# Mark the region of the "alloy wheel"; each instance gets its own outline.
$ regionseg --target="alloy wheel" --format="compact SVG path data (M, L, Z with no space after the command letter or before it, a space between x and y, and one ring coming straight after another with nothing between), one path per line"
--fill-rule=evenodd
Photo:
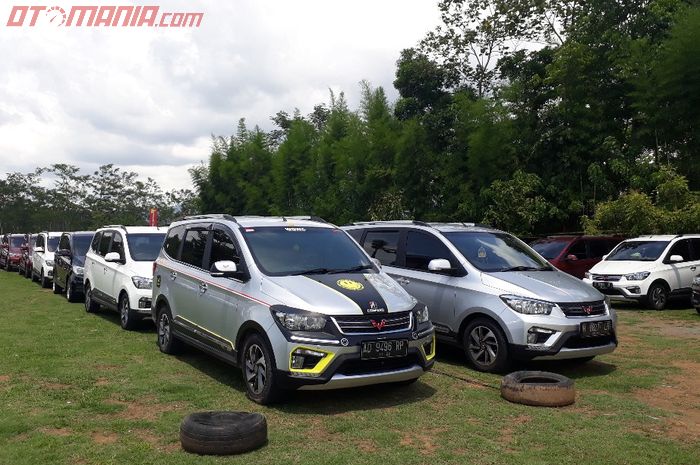
M170 324L169 317L167 313L162 313L159 319L158 326L158 343L161 348L165 348L169 344L171 336L170 329Z
M264 389L267 381L266 370L266 366L267 364L263 350L258 344L251 344L248 349L245 356L245 369L246 381L251 392L257 395L261 393Z
M129 322L129 308L128 299L126 298L122 298L120 302L120 317L121 323L123 327L127 327Z
M491 329L485 326L475 326L469 334L469 344L468 349L472 359L477 363L486 366L493 364L496 360L499 348L496 336Z
M656 308L664 308L666 301L666 294L663 288L658 286L652 290L652 294L651 298L653 303Z

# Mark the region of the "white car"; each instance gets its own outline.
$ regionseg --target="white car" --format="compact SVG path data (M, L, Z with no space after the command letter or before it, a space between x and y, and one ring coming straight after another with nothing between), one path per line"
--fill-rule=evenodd
M691 284L700 267L700 235L657 235L644 236L624 241L587 273L584 281L590 284L613 300L620 301L636 301L657 310L664 309L670 297L678 297L689 298L691 294Z
M159 254L168 228L114 225L101 228L97 230L86 255L84 277L85 308L88 313L96 312L102 306L118 311L120 315L120 323L123 329L132 329L141 318L150 316L153 263Z
M53 278L54 254L57 249L62 232L42 232L37 235L32 255L32 281L39 281L42 287L46 288L51 285Z

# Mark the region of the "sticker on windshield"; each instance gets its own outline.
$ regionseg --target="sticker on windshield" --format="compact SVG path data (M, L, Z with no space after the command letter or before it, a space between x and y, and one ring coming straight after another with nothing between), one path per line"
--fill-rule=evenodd
M354 291L360 291L364 289L364 285L361 283L353 280L347 279L341 279L337 281L337 285L342 288L347 290Z
M297 227L288 227L284 229L289 232L305 232L306 230L305 228Z
M487 255L485 248L482 245L478 250L478 258L481 259L486 259Z

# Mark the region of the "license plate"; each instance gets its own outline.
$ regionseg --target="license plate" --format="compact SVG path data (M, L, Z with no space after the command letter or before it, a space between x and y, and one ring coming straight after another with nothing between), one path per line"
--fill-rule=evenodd
M361 359L379 359L386 358L403 357L407 355L408 347L408 340L388 340L386 341L370 341L362 342L361 347Z
M581 323L580 328L580 334L582 338L598 337L603 336L609 336L612 332L612 320L604 320L606 321L585 322Z
M597 288L598 289L611 289L612 287L612 283L608 282L593 282L593 287Z

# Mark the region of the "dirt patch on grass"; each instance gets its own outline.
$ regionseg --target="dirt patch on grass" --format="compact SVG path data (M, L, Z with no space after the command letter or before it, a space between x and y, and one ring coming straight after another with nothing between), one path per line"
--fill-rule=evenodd
M47 435L55 437L65 437L70 436L74 432L69 428L40 428L39 431Z
M127 401L111 398L104 402L110 405L122 406L124 408L113 415L119 418L127 420L140 420L153 421L160 417L163 413L182 409L186 405L179 403L164 404L156 401L155 397L148 396L143 398L132 401Z
M440 442L439 434L447 430L441 429L425 429L427 430L415 431L408 433L403 433L400 441L400 445L410 447L416 449L421 455L433 455L436 451Z
M507 451L513 451L510 448L514 440L514 433L517 427L528 423L532 420L532 416L522 414L514 418L511 418L504 422L504 426L500 434L500 442Z
M665 336L675 338L681 338L698 339L700 336L700 326L688 325L688 322L656 320L654 321L649 321L644 323L641 327L645 329L651 329L657 331L657 335Z
M105 378L99 378L94 382L94 386L100 387L107 386L110 384L109 380Z
M648 405L668 412L670 416L665 419L665 431L667 435L675 439L686 442L695 442L700 441L700 393L697 389L697 381L700 370L700 363L681 361L672 364L681 370L680 374L671 377L662 385L652 389L637 390L633 393L637 399Z
M106 432L94 432L91 434L91 438L94 443L101 445L107 445L116 443L119 437L116 433Z
M11 377L8 375L0 375L0 383L5 383L9 381L10 381Z
M42 388L49 390L64 390L69 389L73 386L67 384L59 383L50 383L42 382L41 384Z

